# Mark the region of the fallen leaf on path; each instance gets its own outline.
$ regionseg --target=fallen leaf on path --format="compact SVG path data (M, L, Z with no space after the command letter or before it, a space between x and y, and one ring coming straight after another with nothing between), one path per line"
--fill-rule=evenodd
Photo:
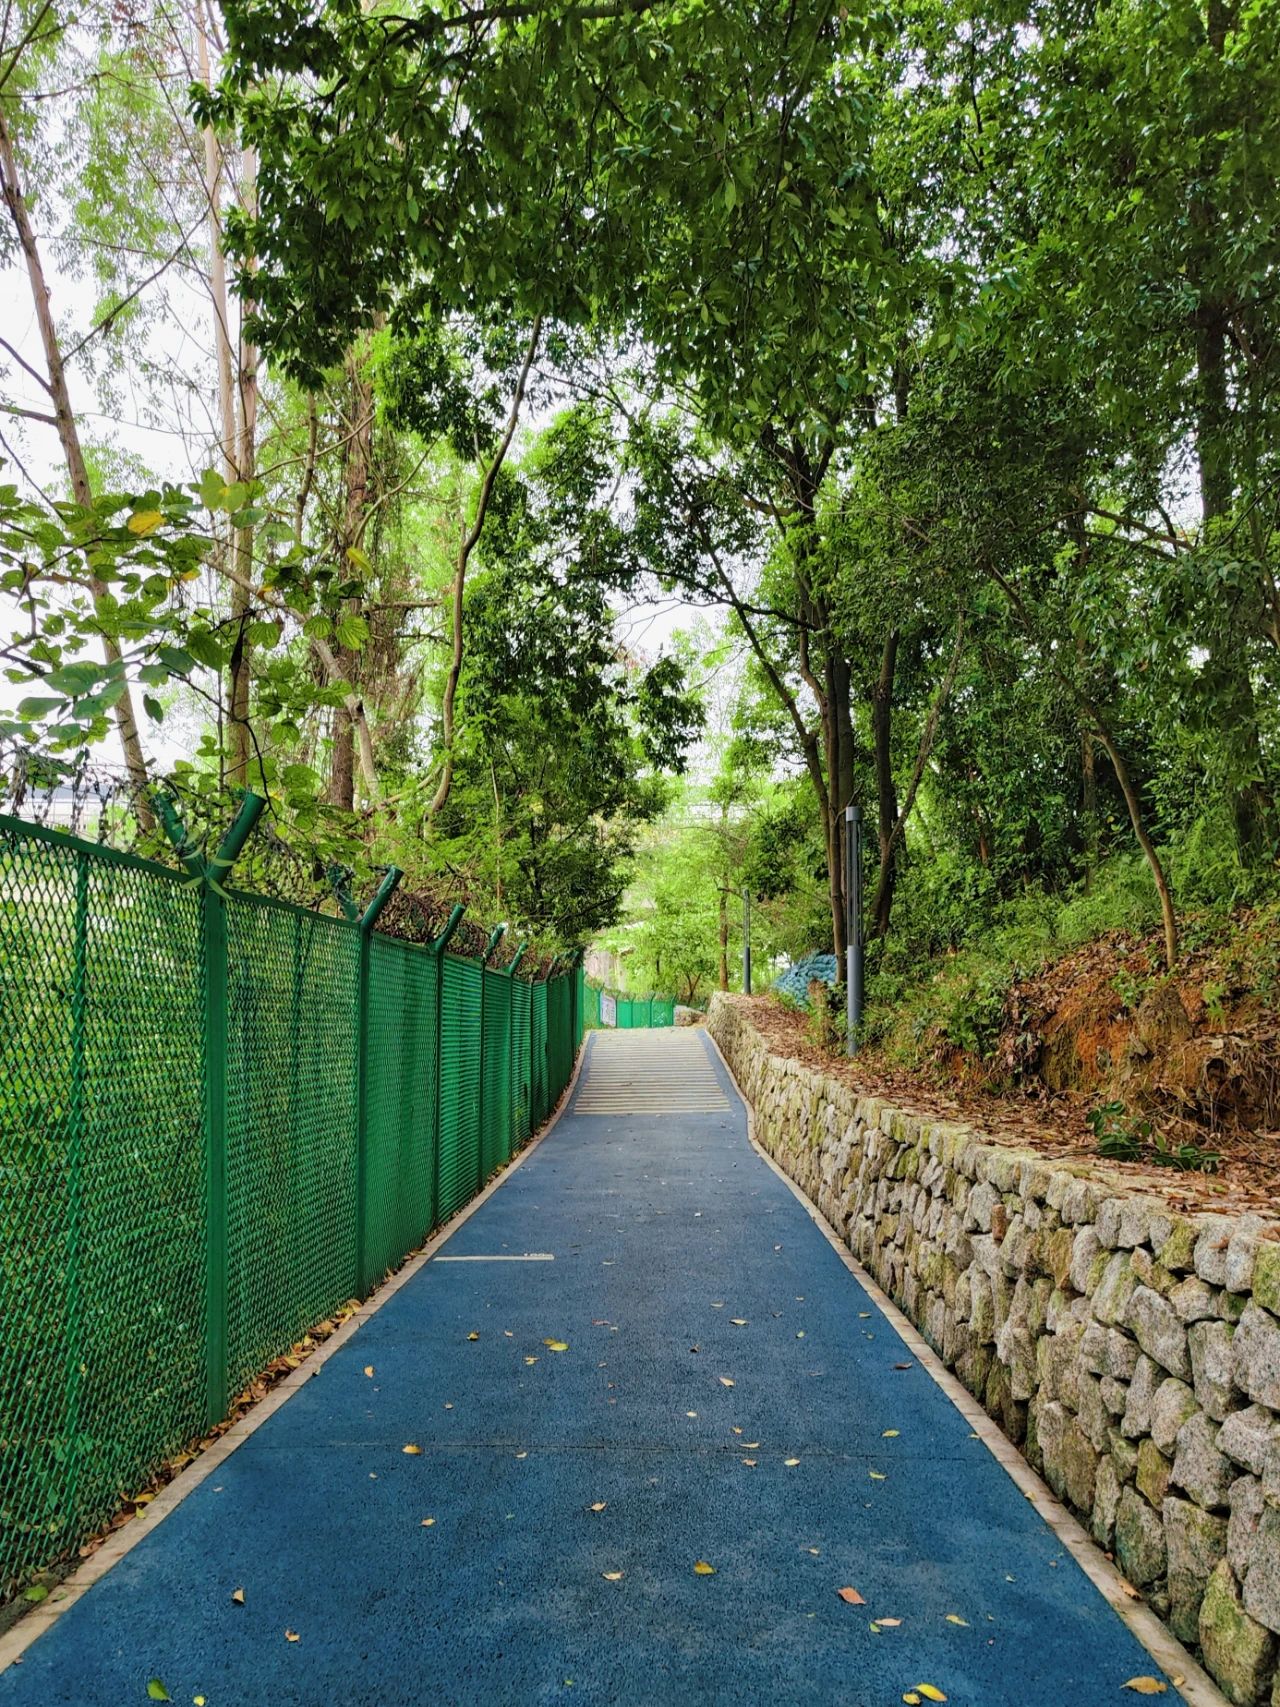
M515 1454L516 1459L520 1460L528 1457L527 1451L520 1451Z
M898 1618L886 1617L881 1617L877 1621L881 1627L895 1628L900 1627L902 1621Z
M234 1603L240 1605L245 1605L245 1591L243 1587L238 1587L232 1591L231 1599Z
M722 1376L718 1378L721 1384L727 1388L732 1388L736 1385L733 1379Z
M526 1356L524 1360L526 1366L534 1365L539 1359L535 1356Z
M473 1342L478 1341L480 1337L479 1332L473 1331L467 1335L468 1341Z
M801 1339L805 1337L805 1332L802 1330L797 1332L795 1337L798 1339Z
M885 1480L886 1476L882 1473L873 1470L869 1472L870 1478L876 1480Z
M743 1431L742 1427L732 1426L731 1430L735 1435L740 1436L742 1435Z
M300 1641L300 1637L299 1633L286 1629L284 1633L286 1640L291 1643L296 1643Z
M402 1452L407 1455L422 1455L422 1449L420 1445L409 1443L402 1448Z
M724 1308L724 1301L718 1301L712 1303L711 1307L717 1309Z
M937 1687L927 1683L918 1683L915 1687L921 1696L932 1702L939 1703L946 1702L949 1698Z
M147 1695L149 1699L156 1701L171 1701L171 1698L162 1680L157 1677L149 1680L147 1687Z
M435 1517L426 1517L421 1522L421 1526L426 1527L430 1527L435 1525L436 1521Z
M792 1457L784 1460L785 1467L794 1467L798 1466L800 1462L799 1458Z
M543 1343L551 1352L563 1352L569 1349L568 1343L560 1340L544 1338Z
M195 1695L193 1698L193 1707L206 1707L206 1698L202 1695Z
M745 1466L750 1467L757 1467L757 1460L753 1458L744 1458L739 1461Z
M703 1560L697 1560L694 1564L693 1569L694 1573L703 1576L715 1574L715 1567Z
M49 1591L47 1587L41 1584L33 1584L24 1591L23 1599L31 1604L38 1604L47 1598Z
M602 1501L598 1501L591 1504L588 1509L593 1512L597 1513L605 1510L608 1502Z
M820 1549L813 1547L806 1549L811 1556L820 1556Z
M1122 1687L1144 1695L1153 1695L1165 1693L1168 1687L1166 1683L1152 1676L1142 1675L1128 1680Z
M859 1312L859 1319L869 1319L871 1315L871 1312Z
M914 1365L911 1362L895 1363L893 1366L894 1370L902 1371L911 1369Z
M622 1580L624 1573L621 1571L602 1572L604 1579L613 1582Z
M693 1419L697 1419L698 1413L695 1411L687 1411L685 1414L687 1418Z
M732 1325L744 1326L749 1325L747 1319L733 1318L735 1319L731 1319Z
M1119 1586L1121 1590L1127 1597L1135 1599L1141 1598L1138 1590L1130 1583L1125 1579L1121 1578L1119 1582Z
M969 1627L968 1622L957 1615L953 1614L946 1615L947 1622L957 1626L965 1627Z
M882 1432L882 1438L895 1438L899 1436L900 1431L896 1429L888 1429Z
M856 1589L850 1586L838 1588L837 1595L846 1603L852 1605L866 1605L864 1598Z
M907 1704L907 1707L920 1707L921 1701L921 1697L914 1692L910 1691L902 1694L902 1701Z
M366 1365L363 1372L366 1377L372 1378L375 1373L375 1367L372 1365Z

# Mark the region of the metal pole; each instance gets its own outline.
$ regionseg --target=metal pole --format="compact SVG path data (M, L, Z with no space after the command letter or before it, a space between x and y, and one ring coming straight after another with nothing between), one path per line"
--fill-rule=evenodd
M846 1015L846 1054L851 1057L856 1054L863 1009L863 962L861 868L861 813L858 805L850 804L845 810L846 973L847 1010Z
M750 892L745 885L742 891L743 909L743 992L750 995L752 991Z

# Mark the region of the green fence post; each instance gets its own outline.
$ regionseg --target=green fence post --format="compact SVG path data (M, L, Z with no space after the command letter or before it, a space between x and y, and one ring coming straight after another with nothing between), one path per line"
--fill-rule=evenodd
M362 1301L371 1289L373 1281L367 1272L368 1190L368 1127L367 1114L369 1067L369 991L372 935L375 924L402 878L403 872L393 865L388 868L375 894L358 920L359 930L357 993L357 1084L355 1294Z
M87 977L89 860L86 854L77 851L76 866L71 1003L71 1057L66 1161L68 1210L67 1221L66 1302L67 1315L65 1412L69 1459L67 1506L74 1515L77 1511L80 1466L79 1421L84 1362L83 1348L82 1225L84 1179Z
M444 956L449 942L455 933L465 913L465 906L456 903L440 936L428 949L436 957L436 1019L434 1091L434 1150L432 1160L432 1182L430 1226L433 1230L438 1222L440 1203L440 1174L442 1139L441 1110L443 1039Z
M485 1125L487 1116L485 1089L486 1061L485 1028L486 984L485 973L492 955L507 927L504 922L494 928L480 963L480 1047L478 1092L479 1110L476 1173L476 1193L483 1188L485 1181Z
M211 1428L224 1418L228 1404L228 1247L226 1097L229 968L226 896L222 885L265 807L265 799L245 791L235 819L214 856L206 861L187 837L171 801L164 794L154 797L158 815L186 870L200 883L202 911L203 1009L205 1062L204 1109L206 1177L206 1425Z
M508 1023L507 1056L508 1096L508 1129L506 1143L506 1162L510 1161L519 1137L518 1125L519 1087L517 1071L518 1050L516 1044L516 1007L514 989L515 974L528 946L526 940L521 942L511 962L504 972L508 980Z

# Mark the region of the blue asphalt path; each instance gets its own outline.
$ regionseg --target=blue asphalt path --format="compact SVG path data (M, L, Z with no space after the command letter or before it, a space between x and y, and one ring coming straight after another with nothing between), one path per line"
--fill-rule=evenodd
M1118 1706L1126 1679L1159 1671L895 1333L787 1188L748 1145L743 1109L732 1093L726 1110L679 1115L566 1114L552 1135L441 1249L444 1257L550 1251L551 1263L428 1263L276 1414L0 1677L0 1707L133 1707L158 1676L176 1704L203 1695L209 1707L398 1707L421 1704L797 1703L892 1707L924 1681L958 1707ZM860 1607L837 1597L846 1584L865 1597ZM873 1616L902 1622L873 1632Z

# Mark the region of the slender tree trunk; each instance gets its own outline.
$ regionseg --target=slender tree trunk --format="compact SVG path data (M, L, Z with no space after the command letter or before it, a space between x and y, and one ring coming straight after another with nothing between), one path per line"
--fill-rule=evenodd
M252 525L235 529L234 550L238 576L232 587L231 613L234 638L230 669L230 728L232 747L231 781L241 787L248 787L252 740L250 720L250 695L252 671L251 648L247 632L251 610L251 588L254 578L254 531ZM238 409L237 465L240 482L248 484L256 479L256 428L259 398L258 368L260 352L243 335L244 318L254 312L254 302L248 297L241 303L241 326L237 377ZM255 151L247 149L242 152L241 195L246 214L257 214L257 164Z
M882 938L888 933L895 884L896 848L895 828L899 815L892 761L892 712L899 638L898 630L892 630L886 637L883 647L880 672L872 692L873 755L876 784L879 867L873 922L875 933Z
M344 468L344 512L337 552L345 567L349 566L348 551L359 548L365 526L372 451L373 387L365 366L366 351L363 344L350 348L345 362L349 413L345 424L347 441ZM332 804L346 811L354 810L355 749L357 714L350 706L335 709L329 798ZM359 701L357 682L361 659L357 649L339 647L335 659L339 678L351 684ZM347 614L360 614L360 600L346 601Z
M442 704L442 731L443 763L441 777L427 815L434 816L445 804L451 791L455 765L456 699L464 656L463 614L466 575L469 559L482 533L494 484L514 437L532 366L541 337L542 315L537 315L534 321L505 430L492 460L483 476L473 522L463 535L458 551L452 588L451 657Z
M1201 491L1204 541L1211 546L1222 522L1232 514L1237 486L1231 429L1232 419L1228 365L1229 310L1208 285L1215 249L1224 241L1218 212L1206 195L1193 202L1190 219L1198 238L1191 265L1192 283L1200 289L1193 320L1197 369L1196 416L1196 451ZM1209 643L1209 665L1219 704L1218 720L1240 777L1231 790L1231 807L1238 849L1243 858L1256 860L1265 854L1275 834L1274 800L1266 784L1256 699L1250 674L1247 641L1255 626L1248 611L1237 614L1238 591L1224 589L1224 600L1230 600ZM1206 19L1210 45L1221 60L1225 53L1227 36L1236 27L1236 6L1229 0L1209 0ZM1222 150L1215 141L1203 170L1213 170Z
M0 107L0 185L24 255L32 299L44 351L47 374L46 389L51 400L74 501L85 510L92 506L93 494L66 379L65 369L40 251L21 182L12 140L3 111ZM112 709L126 767L135 795L135 809L145 830L154 828L154 818L147 801L148 769L141 744L131 688L123 671L123 656L117 641L104 633L102 640L105 663L120 670L123 690ZM105 615L105 600L110 592L106 584L90 571L90 586L96 610Z

